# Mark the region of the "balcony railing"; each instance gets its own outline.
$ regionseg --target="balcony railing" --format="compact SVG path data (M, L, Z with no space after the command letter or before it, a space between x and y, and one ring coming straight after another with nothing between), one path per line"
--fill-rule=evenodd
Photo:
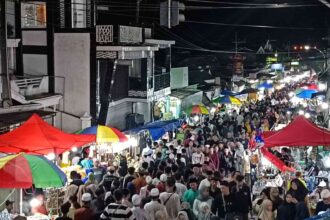
M144 32L144 29L140 27L126 26L121 25L117 26L111 25L96 25L96 42L103 45L108 44L116 43L125 44L139 44L143 43L143 36L146 32L147 33L151 35L150 31Z
M154 91L158 91L162 89L164 89L170 87L170 74L168 73L164 73L166 74L155 75L154 80Z

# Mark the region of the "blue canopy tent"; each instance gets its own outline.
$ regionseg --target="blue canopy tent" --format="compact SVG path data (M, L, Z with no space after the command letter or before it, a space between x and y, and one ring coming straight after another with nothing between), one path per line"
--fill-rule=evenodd
M236 93L229 90L222 90L220 94L220 95L225 96L233 96L238 95Z
M303 90L296 95L298 98L307 99L311 99L313 94L318 92L315 90Z
M153 140L157 140L163 136L166 132L169 132L174 130L178 128L182 125L183 120L171 120L167 121L160 121L152 122L140 127L129 130L125 133L138 133L145 130L148 130Z
M273 85L266 82L263 83L258 86L259 90L260 88L269 89L273 88Z

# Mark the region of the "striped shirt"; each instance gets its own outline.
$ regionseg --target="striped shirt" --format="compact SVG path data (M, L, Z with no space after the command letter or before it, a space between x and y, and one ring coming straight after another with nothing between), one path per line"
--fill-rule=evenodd
M119 220L124 220L122 219L129 220L134 220L135 218L130 208L125 205L121 204L114 203L110 203L105 209L103 213L101 214L100 219L104 219Z

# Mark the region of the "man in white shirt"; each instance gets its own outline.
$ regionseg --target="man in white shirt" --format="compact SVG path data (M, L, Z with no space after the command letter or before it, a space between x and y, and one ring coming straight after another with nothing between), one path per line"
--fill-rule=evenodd
M196 149L196 153L195 151L192 155L192 164L195 165L203 165L204 163L204 155L201 151L201 149L202 148L198 147Z
M210 170L209 170L205 173L207 174L207 178L206 178L201 181L198 189L201 190L203 188L207 188L211 186L211 182L213 178L213 172Z
M144 206L144 208L147 214L149 215L150 219L151 220L155 220L155 216L158 211L163 211L161 212L167 213L166 208L165 206L160 203L159 202L159 191L157 188L153 188L150 193L150 198L151 196L152 201L148 203Z
M159 198L161 202L166 208L169 220L175 220L180 210L180 198L178 194L174 192L175 186L175 180L172 178L168 178L166 184L166 192L161 193Z

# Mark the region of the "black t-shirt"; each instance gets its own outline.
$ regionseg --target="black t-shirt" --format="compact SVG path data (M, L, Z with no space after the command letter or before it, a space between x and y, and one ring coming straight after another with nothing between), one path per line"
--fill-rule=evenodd
M327 211L325 210L330 209L330 204L326 205L328 204L326 204L322 201L321 201L317 203L316 210L316 214L317 214L322 211Z
M103 185L108 192L111 188L112 183L114 180L118 180L119 178L116 176L112 174L108 174L104 175L103 181Z

